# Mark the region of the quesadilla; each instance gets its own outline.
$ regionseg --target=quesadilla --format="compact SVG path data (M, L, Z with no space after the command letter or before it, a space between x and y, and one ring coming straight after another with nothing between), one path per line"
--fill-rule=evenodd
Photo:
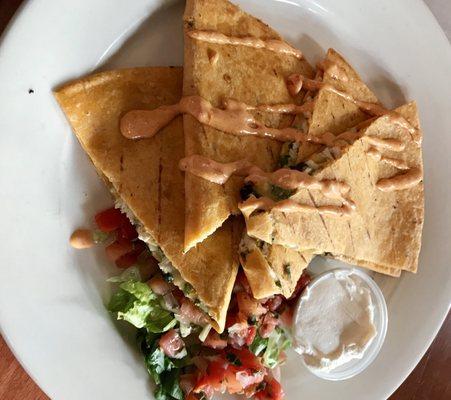
M297 73L312 77L312 69L299 52L282 40L279 34L262 22L226 0L187 0L184 18L185 40L183 96L199 95L216 107L220 107L228 98L254 106L264 103L268 104L289 103L293 101L286 87L285 80L290 74ZM234 136L201 124L190 115L184 115L184 122L186 156L198 154L223 162L246 159L268 171L273 170L277 165L281 144L277 141L246 136ZM186 199L185 250L188 250L205 239L223 224L231 214L238 213L237 205L239 194L240 179L233 178L224 186L219 186L187 173L185 177ZM277 127L291 125L292 117L284 115L258 111L254 113L255 118L266 125Z
M297 281L302 273L314 256L314 252L310 251L302 252L279 245L272 245L255 239L245 234L240 246L240 260L254 294L255 298L263 298L274 294L281 293L289 297L294 289ZM314 102L311 114L298 115L293 125L304 130L309 134L317 136L329 132L337 135L371 117L362 111L356 105L329 91L320 89L317 93L307 93L302 100ZM358 74L344 58L333 49L329 49L317 73L317 78L321 78L323 82L332 84L338 89L346 92L360 100L377 103L377 98L361 79ZM316 166L315 160L324 158L324 154L331 154L327 151L321 152L324 146L308 143L298 146L293 143L285 143L282 148L279 166L297 168L302 167ZM360 260L349 259L343 260L360 266ZM313 155L313 159L308 159Z
M333 183L347 186L346 194L335 192L328 195L322 188L301 188L290 197L291 205L305 210L292 212L287 208L273 208L268 211L246 207L246 201L241 209L246 218L247 234L268 243L281 245L298 250L308 250L320 254L325 254L384 273L397 276L400 269L416 273L421 242L421 235L424 215L423 174L421 147L421 134L416 104L412 102L374 120L370 125L359 132L360 137L351 144L343 147L335 160L326 162L324 167L312 173L318 186ZM349 212L339 213L330 211L344 210L346 199Z
M180 99L182 91L182 68L137 68L101 73L69 84L57 90L55 95L66 115L79 141L110 190L118 207L125 212L159 262L160 268L166 273L172 275L173 282L201 308L211 316L214 328L220 332L224 328L226 313L238 267L232 222L228 221L204 242L187 253L183 254L184 228L184 175L178 168L178 162L184 155L184 137L181 117L175 119L155 137L136 141L126 139L120 133L119 122L122 115L132 109L153 109L164 104L172 104Z

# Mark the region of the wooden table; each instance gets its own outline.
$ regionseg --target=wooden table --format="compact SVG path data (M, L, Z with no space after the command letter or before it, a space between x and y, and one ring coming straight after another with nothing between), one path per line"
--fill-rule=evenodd
M449 315L439 334L421 361L409 377L395 393L391 396L389 400L451 400L451 315ZM48 398L31 379L16 360L0 336L0 400L48 400ZM0 35L6 25L23 0L0 0Z

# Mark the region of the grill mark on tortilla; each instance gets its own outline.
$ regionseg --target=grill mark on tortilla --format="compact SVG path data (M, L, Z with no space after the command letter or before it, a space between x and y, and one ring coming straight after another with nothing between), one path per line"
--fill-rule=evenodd
M327 235L332 246L334 247L334 245L328 229L324 219L322 215L318 212L318 214L326 231ZM310 190L307 190L307 191L312 202L317 209L318 207L312 195Z
M349 220L348 219L347 223L349 230L350 237L353 250L354 254L356 254L356 250L355 248L352 230L351 225ZM348 155L347 159L349 167L350 176L353 176L352 171L351 165L350 162L349 157ZM333 168L333 163L330 167L331 170L335 178L335 180L338 180L337 175L335 172L335 170ZM334 160L337 160L333 154L332 156Z
M365 159L365 165L366 163L368 177L370 182L372 181L370 173L370 171L367 159L367 155L364 151ZM367 226L365 226L365 230L370 241L372 240L369 230ZM346 153L349 165L350 165L350 160L349 155L350 154ZM362 146L363 146L363 142L361 137L360 139L359 139Z
M364 153L363 151L365 159L365 164L367 168L367 171L368 177L371 183L373 180L371 176L370 171L370 170L368 162L368 157L365 151ZM362 147L364 147L362 139L360 138L359 140ZM349 156L346 152L348 159L349 161Z

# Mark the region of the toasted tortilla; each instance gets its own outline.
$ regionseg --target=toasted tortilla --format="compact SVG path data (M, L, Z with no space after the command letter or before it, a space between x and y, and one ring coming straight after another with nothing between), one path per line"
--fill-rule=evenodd
M247 237L245 241L252 243L249 249L244 249L240 245L240 261L249 283L254 297L257 299L263 299L277 294L281 294L288 298L292 295L296 287L296 285L304 270L308 265L314 255L312 252L301 252L279 245L272 245Z
M249 235L266 242L281 245L298 250L309 250L318 254L329 253L334 257L384 273L397 276L400 269L416 273L421 243L421 237L424 215L424 198L422 181L409 189L385 192L378 189L375 184L381 179L404 173L388 163L371 158L366 152L370 146L365 136L400 139L405 145L405 149L401 152L384 149L384 155L405 161L410 168L419 168L422 174L423 169L421 145L415 142L412 135L393 121L386 115L375 120L363 130L364 136L345 148L341 156L318 172L314 174L317 179L333 179L345 182L351 187L349 196L356 205L356 210L349 216L321 215L317 212L283 213L277 211L254 213L247 220L247 230ZM327 198L318 190L301 189L292 198L301 203L315 206L326 205L341 205L341 201ZM421 134L416 104L412 102L396 109L394 112L404 117Z
M299 59L292 55L283 54L264 49L259 49L237 45L214 44L191 38L187 33L193 30L206 30L239 37L250 36L262 39L281 39L280 35L264 23L243 11L238 7L226 0L187 0L184 17L185 37L184 74L183 95L199 95L219 107L225 99L231 98L252 105L285 103L293 101L286 87L285 81L288 76L294 73L301 73L307 76L312 76L312 67L303 59ZM187 173L185 178L186 200L185 251L201 242L223 224L231 214L238 213L237 204L241 179L232 178L225 186L220 186ZM251 137L237 137L202 125L190 115L184 115L184 122L186 155L199 154L221 162L228 162L242 159L246 159L268 171L273 170L277 165L281 144L273 140ZM267 125L276 127L289 125L293 117L271 114L259 113L256 118Z
M297 280L314 256L312 251L303 252L277 245L266 244L263 252L260 247L254 246L251 252L245 257L241 256L241 263L253 291L254 297L261 298L280 293L290 297ZM325 90L321 90L313 96L314 107L307 126L308 133L312 135L320 135L326 132L339 134L369 118L367 114L363 113L357 106L337 95ZM324 60L325 68L323 76L323 82L332 84L338 89L349 93L357 99L370 102L377 102L377 96L367 87L358 74L346 60L337 52L333 49L329 49ZM306 144L298 149L297 162L303 162L320 150L322 146L310 144ZM280 266L286 265L292 265L292 273L290 277L286 276ZM358 265L362 264L362 260L346 259L341 260ZM338 68L340 73L338 76L346 79L337 79L333 68ZM388 270L391 275L399 275L400 271ZM300 116L295 124L301 129ZM280 281L280 285L276 285L276 280Z
M120 117L128 111L135 109L153 109L164 104L176 103L182 95L182 68L164 68L129 69L100 73L71 83L57 90L55 95L66 115L78 139L99 173L113 190L116 199L127 207L180 273L184 281L192 285L199 298L207 308L217 330L223 331L226 314L238 266L232 223L228 221L204 242L188 253L183 254L184 230L184 177L178 166L178 162L184 155L184 140L182 118L177 118L153 138L134 141L124 138L119 131Z
M314 98L314 108L311 116L308 122L308 134L317 136L329 132L337 135L345 131L370 118L370 116L362 111L353 103L327 90L320 89ZM347 92L356 99L368 102L378 103L377 97L366 85L354 69L338 52L333 49L329 49L324 60L326 68L323 75L323 82L331 84L339 90ZM298 163L308 159L310 155L320 150L322 146L311 144L306 144L299 149L298 158ZM339 72L337 80L337 74L334 74L334 69L338 69ZM342 75L346 79L341 79Z

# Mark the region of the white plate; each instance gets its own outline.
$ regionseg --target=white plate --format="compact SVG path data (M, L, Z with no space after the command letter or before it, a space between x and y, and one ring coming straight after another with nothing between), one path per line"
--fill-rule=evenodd
M106 191L73 136L50 90L68 79L84 75L106 63L103 68L145 65L180 65L182 61L181 17L183 2L147 0L81 0L75 1L34 0L27 2L5 36L0 49L0 204L2 212L0 235L0 321L4 336L25 368L52 399L151 399L151 389L139 355L117 330L102 305L109 292L104 278L113 272L100 251L77 252L69 248L67 240L72 230L109 202ZM419 0L339 1L315 0L245 0L239 1L245 9L266 20L315 61L329 45L344 53L388 107L399 105L406 99L418 99L424 131L424 148L426 199L426 217L420 271L417 275L404 274L400 280L381 278L380 282L387 299L390 320L387 338L379 357L363 374L344 382L327 382L310 375L293 356L282 372L288 399L338 399L380 399L388 397L415 366L437 332L449 308L451 288L450 248L451 220L450 194L451 114L451 50L446 38L424 4Z

